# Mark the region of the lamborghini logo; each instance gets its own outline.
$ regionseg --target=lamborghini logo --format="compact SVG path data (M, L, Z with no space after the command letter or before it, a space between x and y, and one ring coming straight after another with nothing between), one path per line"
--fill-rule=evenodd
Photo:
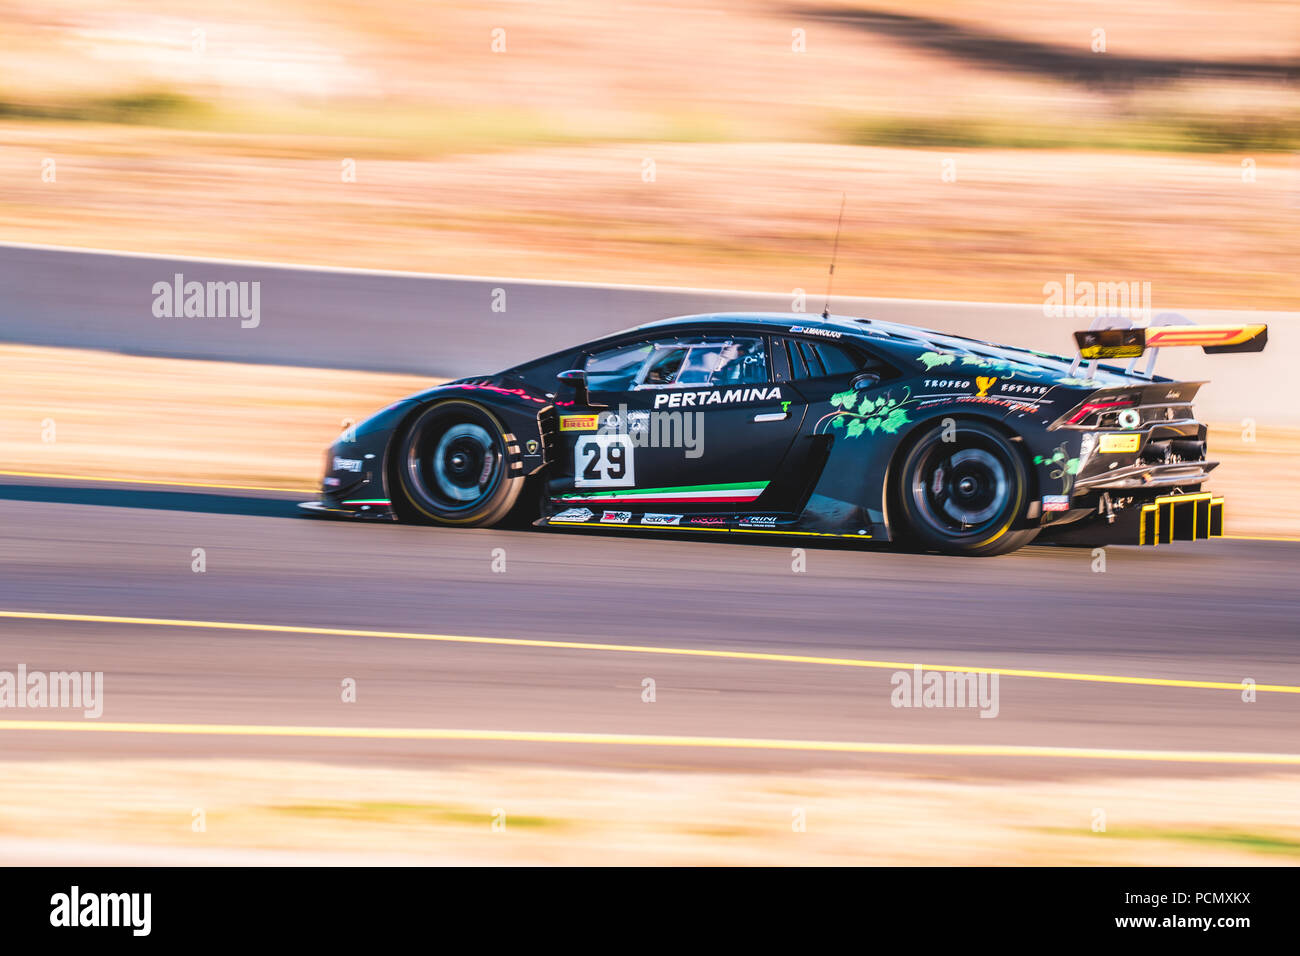
M986 397L989 389L996 383L997 377L976 377L976 383L978 387L977 397Z

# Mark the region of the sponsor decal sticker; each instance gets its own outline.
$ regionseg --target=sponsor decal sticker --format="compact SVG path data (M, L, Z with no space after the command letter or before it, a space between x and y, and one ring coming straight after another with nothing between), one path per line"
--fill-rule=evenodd
M1044 395L1052 386L1047 386L1004 382L998 389L999 393L1006 394Z
M586 508L570 508L553 516L550 520L560 522L585 522L591 519L595 515L592 511Z
M525 447L527 454L531 456L537 454L539 450L539 443L535 440L530 439L526 442Z
M600 520L603 523L614 523L625 524L630 522L632 516L631 512L623 511L604 511Z
M753 502L767 486L767 482L740 482L724 484L654 488L636 488L623 491L592 491L564 495L561 500L565 502L586 501L596 502L600 504L654 502Z
M355 473L361 472L364 462L359 459L348 459L335 456L333 459L333 469L336 471L343 471Z
M969 379L925 379L923 385L928 388L955 388L962 389L969 388L972 384Z
M1049 495L1042 498L1042 507L1044 512L1059 512L1069 510L1070 504L1069 496L1063 495Z
M581 431L596 430L598 426L598 415L594 414L587 415L560 415L560 431Z
M697 516L686 519L685 523L692 526L711 527L724 527L726 524L726 519L718 516Z
M788 329L790 333L815 335L830 338L838 339L842 337L843 333L833 330L816 327L797 326L793 326Z
M771 515L764 515L762 516L745 516L740 519L739 524L741 527L754 528L771 528L775 526L777 522L777 516Z
M697 407L720 404L731 404L773 400L780 401L783 397L779 386L771 387L752 387L712 390L708 389L691 391L663 392L656 395L654 405L656 409L666 406L671 408L686 407Z
M998 381L997 377L991 377L977 376L975 380L978 388L977 397L986 397L990 388Z
M646 525L679 525L684 516L677 514L667 514L647 513L642 516L641 520L641 524Z
M1142 435L1135 433L1130 434L1105 434L1100 437L1099 447L1100 453L1129 453L1138 451Z

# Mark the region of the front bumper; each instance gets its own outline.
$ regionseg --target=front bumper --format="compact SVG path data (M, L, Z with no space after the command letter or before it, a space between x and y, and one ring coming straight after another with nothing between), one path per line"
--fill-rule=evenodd
M376 501L364 503L350 502L342 507L327 501L298 502L298 507L310 514L325 517L379 520L396 520L389 501Z

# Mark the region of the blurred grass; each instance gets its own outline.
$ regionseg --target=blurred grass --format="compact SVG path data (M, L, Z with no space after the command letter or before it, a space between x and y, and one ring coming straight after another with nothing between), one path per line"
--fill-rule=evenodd
M160 89L153 89L103 96L51 98L0 98L0 118L35 120L47 120L190 128L209 122L218 113L211 103L178 92Z
M1127 828L1123 829L1111 829L1096 835L1100 839L1154 840L1203 845L1218 848L1249 851L1266 854L1279 854L1291 857L1300 857L1300 841L1272 834L1230 830L1187 830ZM1063 828L1044 828L1042 832L1057 835L1071 835L1074 831Z
M0 97L0 120L137 126L260 137L309 137L364 141L372 147L367 155L374 158L495 151L522 148L620 142L729 142L746 139L743 129L723 116L702 111L629 112L615 116L533 110L510 106L467 110L459 107L399 103L386 106L364 101L333 103L327 109L283 102L262 104L202 99L173 90L157 88L100 96Z
M1300 148L1300 124L1282 115L1226 116L1215 114L1144 115L1122 121L1104 120L1082 123L1014 122L1006 119L969 117L860 117L833 124L835 139L846 144L918 148L993 148L1192 152L1284 152Z
M971 778L960 764L934 775L839 770L690 772L639 767L599 771L527 764L405 769L393 766L193 757L104 760L12 761L3 767L7 786L0 790L0 832L11 860L40 862L55 851L71 861L137 863L166 849L173 864L267 863L265 852L311 854L310 865L398 863L624 865L935 865L968 862L980 865L1241 866L1292 862L1292 841L1299 832L1294 774L1174 777L1133 775L1034 780L1015 776ZM1114 807L1135 839L1091 833L1087 807ZM196 834L189 825L192 808L204 807L208 828ZM806 810L807 831L791 832L792 808ZM507 808L505 832L490 829L494 807Z
M273 812L292 816L319 819L343 820L354 822L392 824L429 824L444 823L485 826L492 822L493 814L430 804L418 804L378 801L366 801L355 803L280 805L268 808ZM565 821L546 817L506 814L504 823L507 828L537 829L562 827L566 825Z
M440 155L537 147L629 142L670 143L821 141L830 144L930 149L943 148L1052 149L1205 153L1224 152L1285 152L1300 149L1300 119L1283 111L1253 113L1134 109L1117 119L1104 114L1080 120L1051 123L999 115L903 116L888 114L848 114L778 134L702 110L621 113L616 116L498 107L469 110L448 106L402 104L336 103L325 109L285 103L255 104L202 99L174 90L155 88L102 96L0 97L0 119L142 126L251 136L288 136L362 140L380 147L371 156Z

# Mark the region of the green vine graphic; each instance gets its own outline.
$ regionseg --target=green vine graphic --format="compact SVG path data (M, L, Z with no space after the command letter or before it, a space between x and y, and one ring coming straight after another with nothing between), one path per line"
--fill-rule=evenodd
M866 391L847 390L830 396L830 404L839 410L824 417L818 423L818 427L829 417L830 427L838 431L842 429L846 438L857 438L865 432L873 434L879 432L892 435L911 420L904 406L911 402L910 389L906 389L907 393L901 401L894 399L889 392L873 400Z
M1062 494L1068 496L1071 491L1075 477L1079 470L1080 460L1076 458L1069 458L1065 443L1057 446L1051 457L1035 456L1033 460L1035 465L1052 465L1057 466L1049 472L1049 476L1054 479L1060 479L1062 483Z
M1004 378L1011 378L1018 374L1036 378L1046 374L1044 370L1020 363L990 358L984 358L973 355L959 356L954 353L946 353L934 351L928 351L919 355L917 360L929 371L941 366L955 366L954 370L976 369L996 371Z

